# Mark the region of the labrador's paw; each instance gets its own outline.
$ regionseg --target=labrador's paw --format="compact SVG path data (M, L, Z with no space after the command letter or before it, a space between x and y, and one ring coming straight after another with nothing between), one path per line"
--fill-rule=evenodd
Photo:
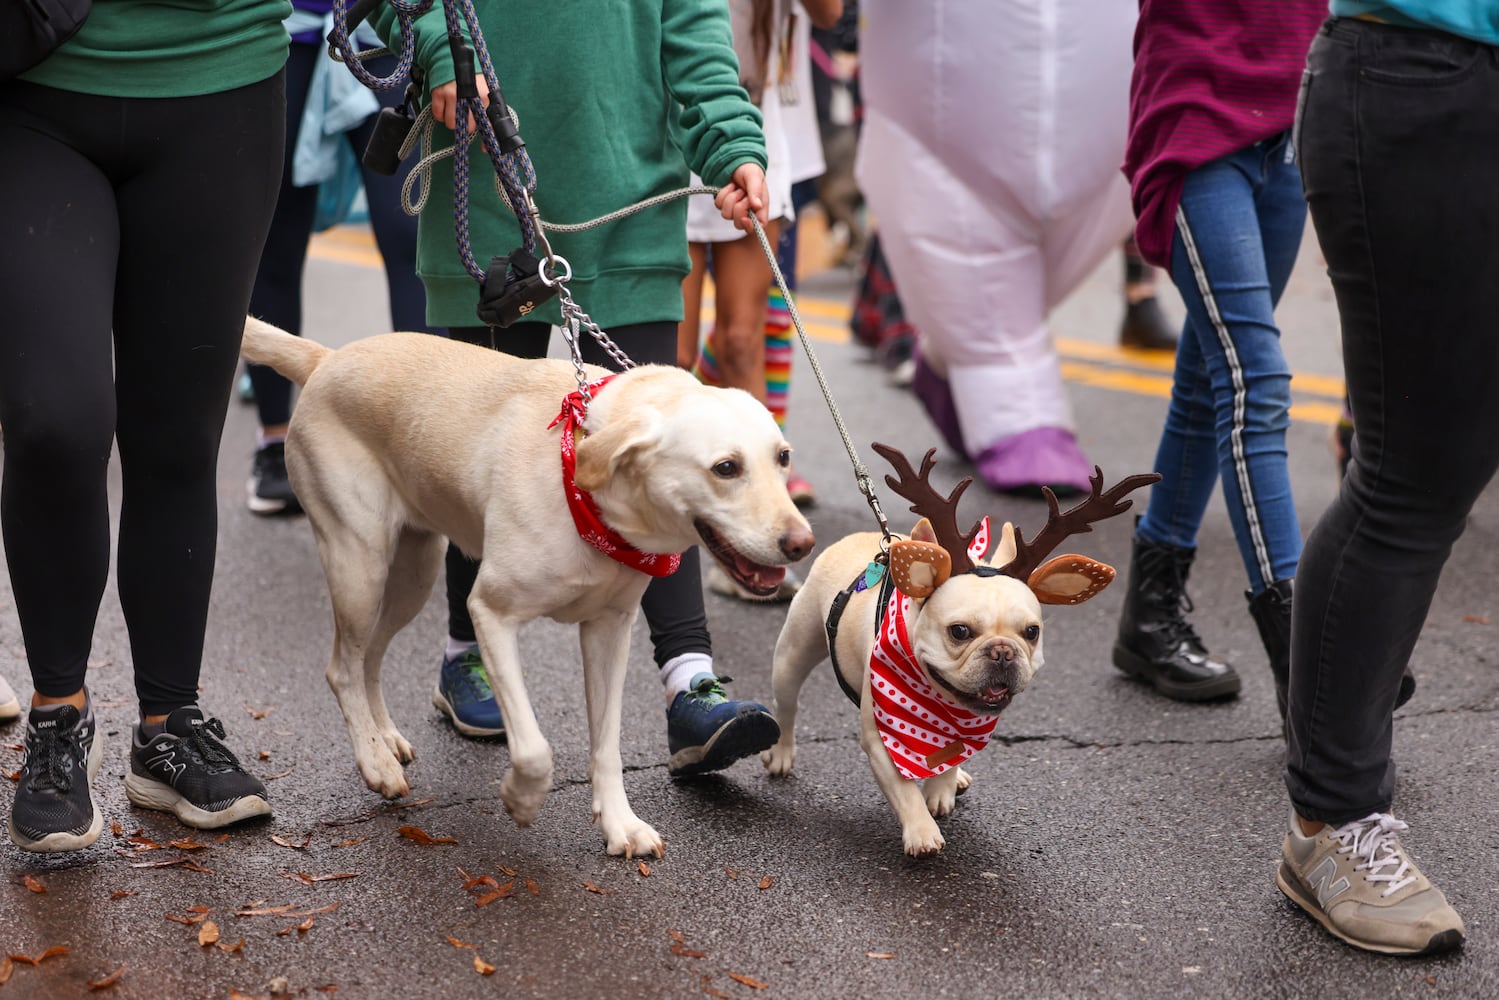
M660 859L664 854L664 840L654 828L634 816L628 822L616 823L607 823L601 820L600 826L605 838L608 854L628 858L651 856Z
M520 775L513 765L506 772L502 780L499 795L507 812L518 826L527 828L539 813L550 786L549 778L540 781Z
M410 787L400 762L393 755L383 750L379 752L373 752L360 758L357 763L362 777L368 787L388 799L396 799L409 795Z
M414 760L416 755L412 746L398 731L392 728L381 734L387 747L400 763L405 764Z
M784 737L769 749L761 753L761 759L764 766L772 777L783 777L790 773L795 763L796 749L794 742Z

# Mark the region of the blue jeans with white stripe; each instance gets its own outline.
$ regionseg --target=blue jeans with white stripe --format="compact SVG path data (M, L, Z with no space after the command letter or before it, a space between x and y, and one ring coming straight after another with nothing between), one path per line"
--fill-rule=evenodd
M1188 314L1178 346L1171 398L1154 466L1163 478L1153 489L1136 536L1147 542L1193 549L1208 502L1219 481L1253 595L1279 580L1294 577L1301 549L1301 535L1288 475L1286 434L1289 421L1290 375L1273 312L1294 265L1305 224L1306 210L1298 169L1288 153L1288 131L1192 170L1184 179L1170 269Z

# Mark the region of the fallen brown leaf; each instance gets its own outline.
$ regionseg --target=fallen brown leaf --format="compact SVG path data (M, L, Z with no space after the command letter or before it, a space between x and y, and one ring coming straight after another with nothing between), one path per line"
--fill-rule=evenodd
M200 946L206 946L214 944L219 940L220 934L217 925L212 921L205 921L199 929L197 939Z
M1467 623L1486 625L1490 623L1489 619L1486 615L1471 614L1464 615L1462 620Z
M705 994L718 1000L731 1000L730 994L726 993L711 986L710 984L712 977L709 975L702 975L701 982L702 989Z
M282 905L267 907L252 907L236 911L234 916L249 916L279 914L291 910L295 908L295 904L286 904Z
M886 960L896 958L898 953L878 952L867 951L865 954L867 958Z
M107 989L117 984L122 978L126 968L126 964L121 964L117 969L102 978L98 980L91 980L86 983L88 989L92 991Z
M515 877L517 873L515 869L509 867L504 865L497 865L498 870L508 877Z
M227 953L232 953L240 951L244 947L245 941L243 938L231 945L221 941L217 945L218 949Z
M341 872L317 875L313 875L303 872L282 872L283 877L309 885L320 882L348 879L358 877L361 872Z
M743 870L728 866L724 866L724 870L725 872L731 880L738 880L739 874Z
M209 846L190 837L188 838L173 840L169 841L169 846L186 851L193 851L203 849Z
M476 896L475 901L476 906L482 907L499 899L508 898L513 894L514 881L499 886L491 892Z
M672 939L671 954L681 957L700 958L706 957L704 952L685 947L685 937L680 931L673 929L668 929L668 934Z
M358 837L336 842L329 846L337 848L342 848L356 845L365 841L368 838L362 837Z
M731 972L726 974L732 979L752 989L759 990L768 989L768 984L749 976Z
M65 946L54 946L47 949L31 960L31 964L38 965L51 958L63 956L69 954L69 948Z
M308 915L304 921L296 926L296 930L304 934L313 927L315 919L315 915Z
M482 886L488 886L494 888L498 888L499 883L492 876L482 876L469 878L464 882L463 887L464 891L471 891L476 888Z
M651 866L642 860L637 862L637 867L642 877L648 877L652 874L652 870Z
M771 876L765 875L758 881L758 889L763 890L769 889L773 884L773 880Z
M276 936L286 936L291 934L295 928L295 925L289 925L280 929L275 932Z
M449 936L446 939L449 944L456 948L465 949L477 949L477 945L467 943L453 937Z
M13 974L15 966L14 962L10 957L6 957L0 960L0 985L4 985L9 980Z
M457 844L456 839L448 837L433 837L419 827L408 825L398 827L397 833L402 837L423 846L442 844Z
M9 780L13 782L19 782L20 778L20 770L15 771L6 771L0 772Z
M483 976L488 976L494 973L496 966L486 962L476 954L473 957L473 965L476 972Z
M258 720L265 718L275 710L273 707L262 710L254 708L245 702L244 707L251 715L253 719Z
M582 884L589 891L596 894L604 895L613 893L617 890L610 888L603 888L589 881L584 880Z
M273 774L266 775L263 779L268 781L273 780L277 780L289 776L295 769L296 765L294 764L283 771Z
M257 759L261 761L265 761L269 760L271 756L270 752L261 750L257 753Z
M111 831L114 837L119 837L123 835L123 828L118 820L116 819L111 820Z
M46 886L37 879L28 874L23 876L23 882L26 888L35 893L42 894L48 891Z
M293 841L276 834L271 834L270 839L275 843L281 846L293 849L305 849L310 843L311 836L310 834L300 842Z
M168 913L164 915L167 920L187 925L193 925L198 924L204 921L206 914L199 914L189 917L180 916L172 913Z
M109 898L112 900L118 900L135 894L135 891L124 890L120 890L112 893Z

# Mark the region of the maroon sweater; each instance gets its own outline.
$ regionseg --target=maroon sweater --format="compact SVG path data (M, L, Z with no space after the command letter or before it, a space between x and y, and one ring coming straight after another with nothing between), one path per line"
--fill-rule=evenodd
M1188 171L1290 128L1306 54L1318 26L1327 18L1328 0L1142 0L1134 40L1135 63L1131 82L1129 130L1123 170L1129 180L1137 222L1136 241L1145 259L1168 267L1183 178Z

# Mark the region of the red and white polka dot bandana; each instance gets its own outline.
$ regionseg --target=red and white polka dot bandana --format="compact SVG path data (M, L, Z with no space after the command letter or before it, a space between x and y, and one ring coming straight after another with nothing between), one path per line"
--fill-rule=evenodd
M913 600L896 590L892 591L870 661L874 719L882 741L897 769L908 779L915 780L936 776L968 759L987 744L996 725L997 716L979 714L950 704L938 695L915 661L905 621ZM976 564L989 548L989 524L987 518L967 550Z

